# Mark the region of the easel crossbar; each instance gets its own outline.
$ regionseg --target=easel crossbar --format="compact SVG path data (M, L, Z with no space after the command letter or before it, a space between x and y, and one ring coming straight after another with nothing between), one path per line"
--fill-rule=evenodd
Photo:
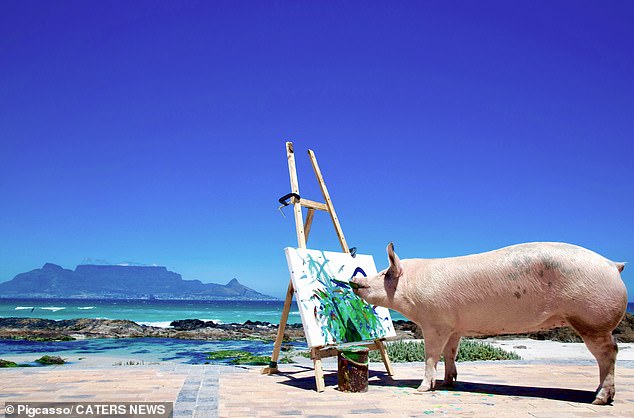
M328 208L326 204L324 203L314 201L302 198L301 198L299 204L303 207L310 209L324 211L328 212Z

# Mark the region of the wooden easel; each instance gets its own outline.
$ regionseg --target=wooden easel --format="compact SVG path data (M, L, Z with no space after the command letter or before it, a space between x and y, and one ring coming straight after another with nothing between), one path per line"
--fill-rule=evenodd
M325 203L318 202L306 199L300 197L298 180L295 162L295 156L292 142L286 142L286 148L291 187L290 202L293 206L298 246L300 248L306 248L306 244L315 212L317 210L328 212L332 221L343 252L350 253L349 249L320 169L313 151L308 149L309 157L324 198ZM279 372L277 363L294 293L292 281L289 282L282 314L269 367L263 369L262 374L273 374ZM311 348L311 358L314 362L314 366L317 392L325 391L325 386L322 363L322 358L337 356L337 348L333 346ZM379 350L388 374L393 376L393 369L382 338L371 342L361 342L354 344L368 347L371 350ZM302 206L308 209L305 222L303 221Z

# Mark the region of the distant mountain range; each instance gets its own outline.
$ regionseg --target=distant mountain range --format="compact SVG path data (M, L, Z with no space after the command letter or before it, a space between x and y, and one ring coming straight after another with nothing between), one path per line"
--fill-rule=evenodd
M19 274L9 281L0 283L0 298L86 298L131 299L179 299L212 300L224 299L231 300L273 300L278 298L262 294L241 284L234 278L225 285L213 283L203 283L198 280L183 280L180 274L169 271L164 267L150 266L94 265L78 265L74 271L47 262L42 268Z

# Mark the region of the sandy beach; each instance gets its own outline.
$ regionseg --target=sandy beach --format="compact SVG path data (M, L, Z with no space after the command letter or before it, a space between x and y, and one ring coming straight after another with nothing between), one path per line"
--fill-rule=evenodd
M493 345L508 351L513 351L522 357L523 360L538 360L546 362L551 361L559 362L564 361L596 361L583 343L564 343L546 340L535 340L526 338L518 339L498 339L492 338L483 340ZM634 343L618 343L619 351L616 361L634 361Z

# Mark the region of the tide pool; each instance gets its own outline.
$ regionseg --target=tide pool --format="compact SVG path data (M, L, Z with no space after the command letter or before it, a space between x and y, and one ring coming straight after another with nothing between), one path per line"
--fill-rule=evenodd
M88 357L100 356L115 359L110 362L119 363L144 364L158 362L171 362L187 364L225 363L225 360L210 361L206 359L207 353L223 350L243 350L258 355L270 356L273 349L273 342L267 341L214 341L171 339L165 338L104 338L102 339L91 339L61 342L45 342L6 340L0 339L0 358L14 358L19 357L20 361L34 365L32 361L44 355L59 356L67 360L71 364L79 363ZM307 349L306 344L301 342L284 343L296 349Z

